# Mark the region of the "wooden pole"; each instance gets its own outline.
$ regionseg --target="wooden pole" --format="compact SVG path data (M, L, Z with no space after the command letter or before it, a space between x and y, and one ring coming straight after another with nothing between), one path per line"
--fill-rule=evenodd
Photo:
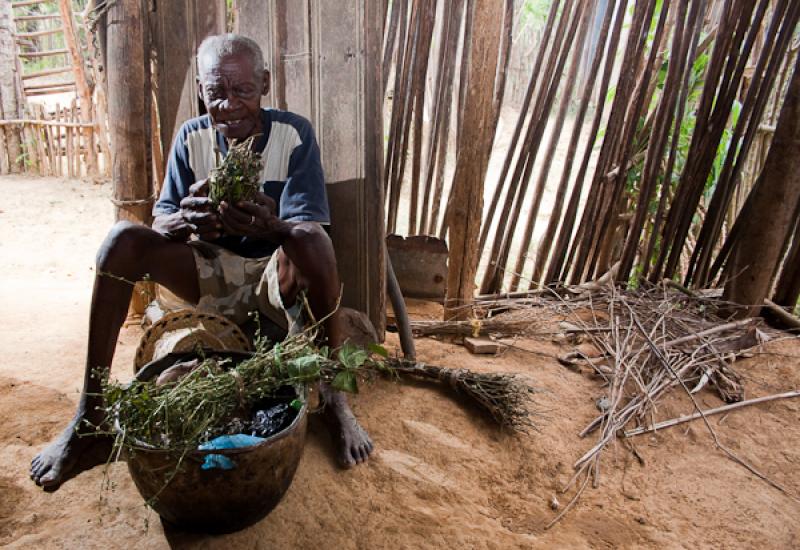
M80 114L82 122L88 122L94 119L92 100L92 91L87 80L83 58L80 52L73 23L71 0L58 0L66 46L69 51L74 78L80 100ZM97 170L94 154L86 154L87 174L95 174Z
M107 51L108 115L112 148L113 201L115 206L117 220L128 220L145 224L149 222L152 204L151 191L151 167L149 159L150 106L151 96L149 82L149 52L147 28L144 11L141 0L118 0L109 6L107 32Z
M473 9L473 30L470 43L466 80L465 109L471 115L464 118L459 140L453 188L447 213L447 222L450 238L450 251L445 316L449 318L456 316L459 306L470 303L474 297L476 271L479 257L478 238L481 224L483 200L483 187L495 132L496 120L494 116L494 90L502 26L503 4L494 0L476 0Z
M798 57L777 125L773 141L762 172L755 185L749 199L748 223L744 226L731 254L731 258L726 266L724 299L751 307L740 311L753 315L757 314L770 291L774 276L788 233L794 226L792 218L800 198L800 57Z

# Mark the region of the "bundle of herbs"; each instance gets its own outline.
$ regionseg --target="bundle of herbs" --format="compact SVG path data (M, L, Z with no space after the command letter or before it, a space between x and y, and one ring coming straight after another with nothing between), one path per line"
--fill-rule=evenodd
M258 404L277 395L282 388L325 381L340 391L357 392L357 375L385 370L384 362L372 358L368 352L350 345L344 345L333 358L327 348L318 348L313 341L313 334L307 332L293 336L269 349L261 342L252 356L234 364L231 359L219 359L209 355L180 377L165 383L135 380L127 385L106 381L103 393L107 423L114 426L118 448L135 448L143 445L163 449L182 451L191 450L216 437L230 432L230 426L252 414Z
M262 167L261 155L253 150L253 144L257 136L252 136L243 141L231 144L227 154L218 167L212 169L209 179L209 198L217 206L223 201L234 204L240 201L251 201L260 188L260 174Z

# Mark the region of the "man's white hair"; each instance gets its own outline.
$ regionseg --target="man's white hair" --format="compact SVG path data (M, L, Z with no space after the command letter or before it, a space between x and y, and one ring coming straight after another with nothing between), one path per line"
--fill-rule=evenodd
M244 36L231 33L211 36L204 39L198 49L197 56L198 73L202 81L212 62L227 56L243 54L249 57L252 61L255 72L256 80L260 82L262 73L265 68L262 51L258 44L253 40Z

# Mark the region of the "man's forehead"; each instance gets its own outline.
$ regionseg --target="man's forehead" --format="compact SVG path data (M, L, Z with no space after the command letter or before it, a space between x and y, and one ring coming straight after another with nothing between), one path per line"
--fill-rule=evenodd
M256 75L254 70L253 61L249 56L241 54L229 54L220 56L209 55L203 60L204 69L202 79L205 82L216 82L226 80L233 80L240 83L249 82L256 82Z

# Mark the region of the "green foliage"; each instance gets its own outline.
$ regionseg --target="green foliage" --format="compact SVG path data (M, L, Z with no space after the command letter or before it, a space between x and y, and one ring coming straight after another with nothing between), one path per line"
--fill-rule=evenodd
M537 31L543 28L547 20L547 17L551 8L553 0L525 0L518 13L518 33L527 30Z
M230 146L228 153L222 163L216 168L212 169L209 179L209 197L214 204L219 205L223 200L233 204L243 200L252 200L260 188L260 174L262 167L261 155L253 150L252 146L256 136L252 136L242 142Z
M153 381L135 381L126 385L108 381L106 370L103 391L107 425L119 425L115 433L117 447L135 448L143 443L165 449L186 451L223 433L231 420L264 398L274 396L281 387L327 382L336 390L354 393L358 391L357 378L367 372L383 371L388 369L380 358L373 359L369 352L348 343L337 352L336 359L330 357L327 347L318 348L313 342L313 334L308 332L291 337L267 350L265 340L259 340L257 351L249 358L235 365L228 359L202 358L201 364L177 380L157 386ZM380 357L387 350L375 348Z

